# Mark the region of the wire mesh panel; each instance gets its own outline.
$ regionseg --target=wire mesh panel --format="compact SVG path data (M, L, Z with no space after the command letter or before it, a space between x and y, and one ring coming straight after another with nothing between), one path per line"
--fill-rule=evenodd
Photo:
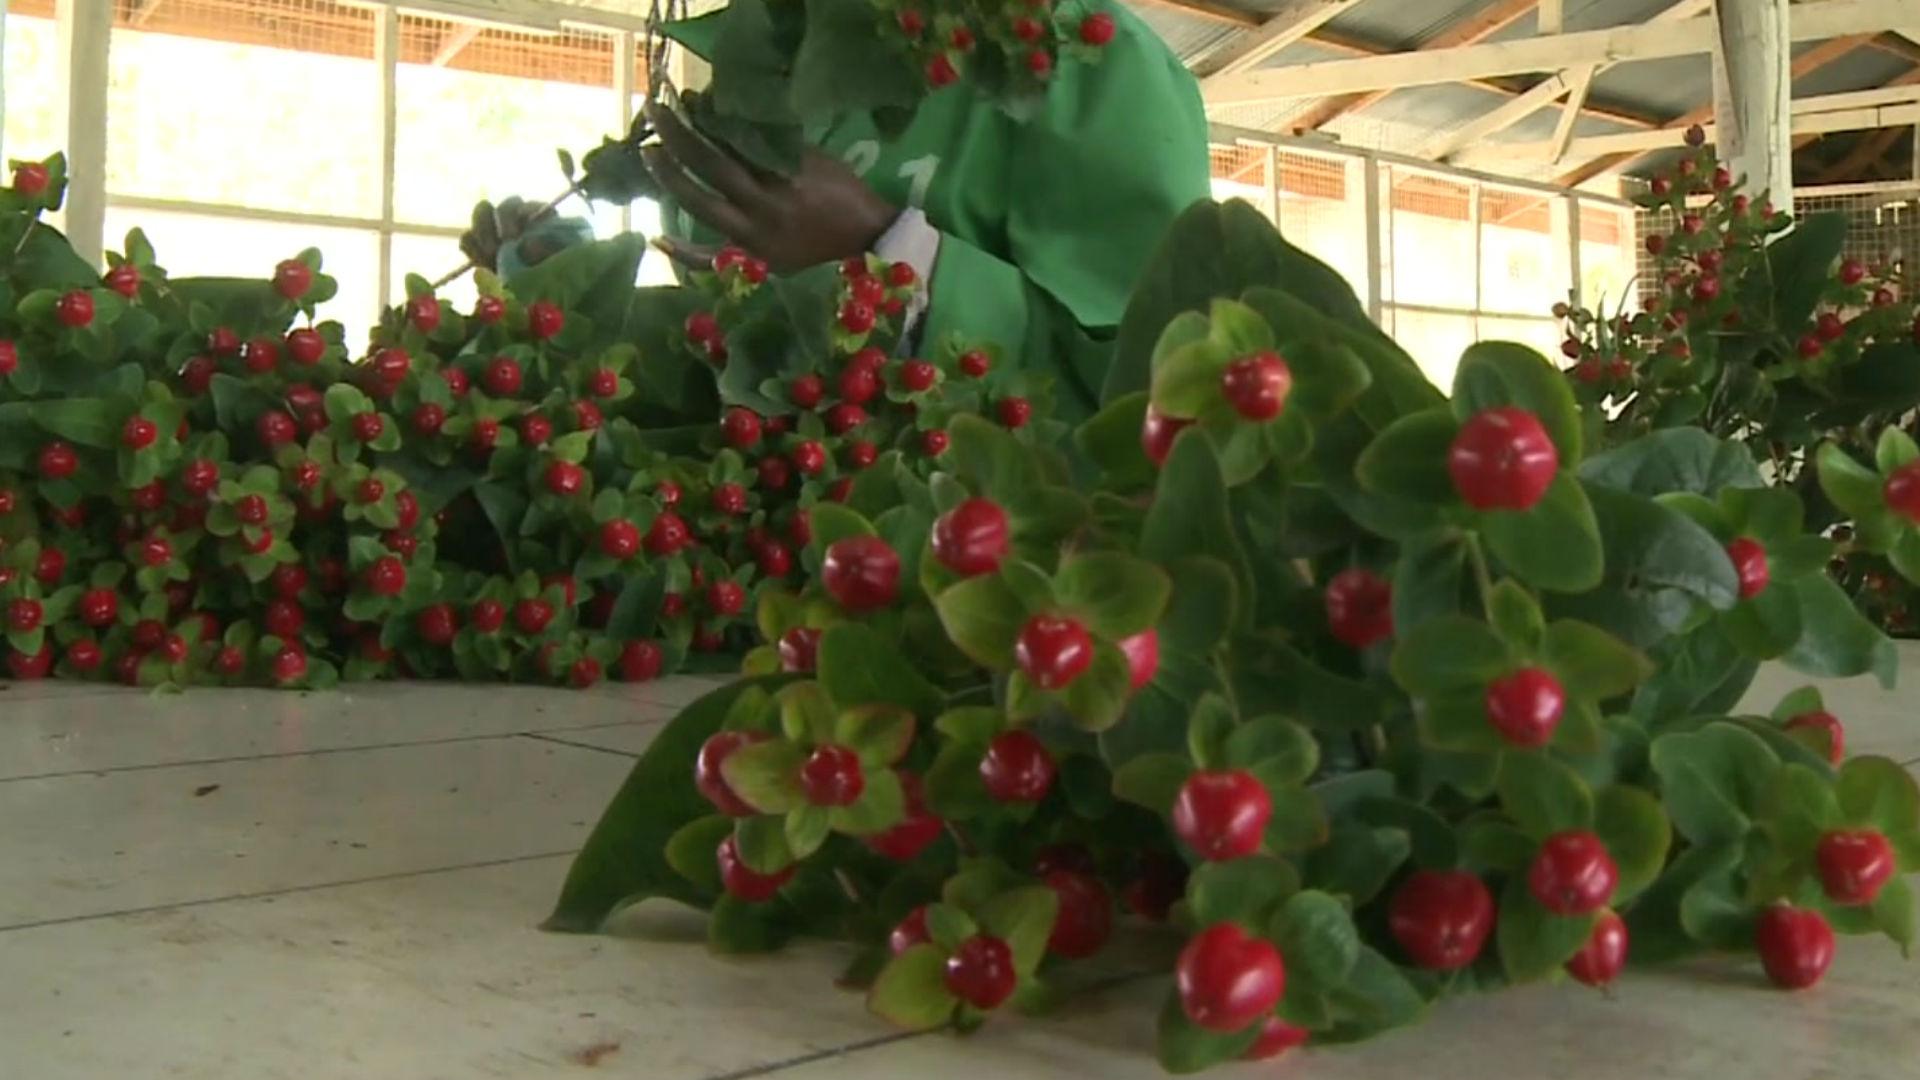
M1561 222L1565 212L1565 197L1533 191L1481 186L1481 231L1479 256L1480 310L1531 316L1546 316L1556 302L1565 301L1571 280L1570 251Z
M1820 195L1816 189L1796 197L1796 212L1802 215L1835 212L1847 215L1847 228L1843 252L1877 270L1911 270L1915 254L1920 252L1920 182L1907 189L1828 195Z
M59 70L55 25L51 17L22 12L17 2L6 15L4 61L4 152L8 158L41 159L62 148L65 133L58 130L58 102L50 89L58 84Z
M1638 258L1641 251L1637 237L1634 213L1628 209L1580 199L1580 295L1583 303L1593 305L1603 302L1611 309L1626 295L1638 270Z

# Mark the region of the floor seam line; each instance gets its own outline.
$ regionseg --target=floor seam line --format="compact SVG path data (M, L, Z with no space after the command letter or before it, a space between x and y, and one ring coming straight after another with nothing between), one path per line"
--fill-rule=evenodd
M415 741L383 743L358 746L331 747L216 758L193 759L149 764L112 766L92 769L78 769L0 778L0 784L25 781L108 775L165 769L219 765L307 756L322 756L371 751L447 745L457 743L516 738L525 733L518 730L481 735L465 735Z
M522 732L521 737L553 744L614 755L633 760L639 757L639 753L573 741L538 732Z
M944 1029L935 1029L890 1033L832 1048L813 1051L806 1054L762 1065L752 1066L707 1077L703 1080L752 1080L779 1072L887 1046L937 1033Z
M112 911L0 925L0 934L174 910L204 907L220 904L264 899L476 869L483 869L576 855L580 848L541 853L377 875L224 896L185 900Z

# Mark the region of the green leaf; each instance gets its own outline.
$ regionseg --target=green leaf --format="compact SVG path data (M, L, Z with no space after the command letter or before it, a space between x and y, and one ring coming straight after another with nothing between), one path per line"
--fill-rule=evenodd
M1851 517L1862 518L1875 516L1885 509L1882 478L1878 473L1859 463L1837 444L1829 442L1821 445L1815 458L1820 486L1834 505Z
M948 1021L959 1002L946 988L944 978L946 953L934 944L920 944L912 947L892 959L881 972L869 992L867 1001L870 1011L899 1026L915 1030L936 1027Z
M1329 822L1323 804L1313 791L1300 787L1270 788L1274 811L1265 832L1265 845L1274 852L1291 853L1310 850L1324 843L1329 835Z
M1688 892L1701 881L1729 871L1741 862L1741 848L1737 843L1685 848L1651 887L1626 911L1635 962L1645 964L1666 962L1687 955L1699 947L1683 925L1682 906Z
M1236 621L1238 601L1234 579L1226 566L1214 558L1199 557L1178 560L1167 567L1172 587L1167 607L1159 623L1163 649L1181 650L1198 655L1207 654L1223 640Z
M1503 758L1497 783L1502 808L1515 822L1538 840L1560 831L1592 828L1595 812L1593 794L1584 781L1569 767L1541 753L1510 753Z
M1558 475L1542 500L1526 511L1491 511L1480 516L1479 527L1492 554L1516 576L1538 588L1564 592L1583 592L1601 584L1605 567L1599 524L1585 490L1570 473Z
M1341 824L1332 831L1329 842L1308 855L1304 873L1305 881L1312 887L1348 897L1355 907L1369 903L1409 858L1412 844L1405 829L1384 827L1372 828L1355 824Z
M796 855L788 844L785 817L780 815L761 815L740 819L736 822L735 846L742 862L750 869L761 874L774 874L786 869L796 861Z
M1167 415L1182 419L1193 419L1222 402L1221 375L1235 357L1230 348L1215 340L1199 340L1186 343L1162 355L1156 355L1151 394L1153 405Z
M804 9L806 29L792 58L791 81L787 88L793 109L804 119L822 121L889 108L909 108L918 105L924 93L923 76L904 50L893 50L879 32L872 8L863 0L811 0Z
M1731 950L1748 948L1753 940L1757 912L1731 870L1722 870L1706 876L1689 887L1681 897L1679 911L1681 927L1696 941L1713 949Z
M1061 704L1077 726L1083 731L1096 732L1107 730L1123 720L1130 697L1130 668L1125 656L1116 646L1105 641L1097 641L1092 665L1061 693Z
M793 860L803 860L817 851L826 840L832 829L832 814L826 807L803 806L787 814L784 819L785 841Z
M1083 455L1100 470L1107 484L1121 490L1152 485L1156 469L1142 447L1141 436L1150 396L1145 393L1134 393L1114 400L1074 431L1074 442Z
M1827 212L1800 218L1790 233L1768 246L1766 278L1773 286L1772 306L1776 326L1799 327L1811 322L1815 308L1832 284L1832 268L1842 251L1850 220L1845 213Z
M1667 734L1653 740L1650 761L1659 778L1662 797L1676 830L1694 844L1707 846L1741 841L1750 826L1749 816L1759 804L1761 794L1779 765L1779 757L1756 736L1730 723L1713 723L1692 732Z
M851 805L834 809L830 815L833 829L857 836L865 836L882 832L898 824L905 818L907 809L904 790L897 773L889 769L868 769L865 773L865 785L859 799Z
M763 814L781 814L805 804L805 795L799 779L799 769L806 755L798 745L782 740L770 740L742 747L727 757L722 766L722 774L728 785L741 799Z
M1738 602L1738 580L1721 543L1693 520L1646 497L1603 487L1588 492L1599 524L1606 557L1601 587L1583 595L1557 595L1549 598L1549 611L1589 621L1633 645L1648 649L1690 625L1700 604L1726 611Z
M1188 722L1187 739L1188 752L1196 765L1202 768L1216 768L1224 764L1226 741L1238 722L1231 704L1220 694L1207 694L1194 705Z
M1361 940L1348 909L1335 897L1325 892L1310 890L1297 893L1287 900L1273 920L1271 935L1285 959L1289 977L1302 977L1317 986L1331 988L1344 983L1358 961L1362 950Z
M1590 456L1578 466L1579 477L1589 484L1649 496L1672 492L1689 492L1713 498L1726 488L1761 488L1764 483L1748 449L1741 443L1720 440L1698 427L1674 427L1647 433L1622 446Z
M722 895L714 904L708 924L708 947L719 955L748 955L772 952L782 946L793 934L790 909L783 904L769 903L750 903L729 895Z
M1900 945L1903 957L1910 958L1916 934L1916 904L1910 878L1895 877L1884 884L1872 907L1875 923L1883 933Z
M1262 716L1238 725L1228 734L1221 748L1221 758L1227 767L1252 769L1270 787L1304 782L1313 775L1319 764L1319 745L1308 730L1298 724L1279 716Z
M1888 758L1873 756L1848 759L1840 769L1836 790L1842 812L1849 823L1874 827L1893 839L1911 835L1920 827L1920 789L1911 773Z
M1058 913L1058 897L1051 888L1042 885L1016 889L1000 893L982 905L976 914L984 931L1006 942L1013 954L1015 969L1023 975L1030 973L1037 967L1046 950L1046 945Z
M721 815L710 815L690 822L673 833L666 846L665 857L668 864L704 894L712 895L721 892L722 884L716 859L717 848L733 831L733 820Z
M1594 828L1618 867L1619 879L1613 902L1621 907L1655 881L1664 866L1671 842L1671 826L1658 799L1642 789L1617 785L1602 789L1596 799Z
M830 502L821 502L809 509L809 520L812 531L812 545L823 551L839 540L860 536L873 536L877 534L872 523L859 513L841 504Z
M1537 652L1547 642L1544 616L1532 595L1512 579L1502 579L1494 588L1487 599L1488 617L1498 635L1513 648L1526 653Z
M694 786L693 763L700 747L720 726L728 711L745 693L780 686L786 678L745 680L707 694L682 710L658 732L604 812L571 867L553 913L543 925L550 930L587 933L598 929L609 914L626 903L657 896L697 905L708 895L677 872L667 858L668 841L685 826L711 814L712 807ZM712 847L705 858L712 863Z
M833 741L858 753L864 765L870 768L890 766L900 761L911 747L917 726L914 714L899 707L885 704L857 706L841 714L834 726Z
M1251 1025L1243 1032L1220 1034L1198 1027L1187 1017L1177 992L1170 990L1158 1017L1156 1046L1158 1062L1168 1073L1179 1075L1200 1072L1221 1063L1240 1059L1251 1047L1259 1036L1259 1025Z
M1402 417L1377 435L1363 451L1355 467L1355 477L1363 488L1372 493L1428 504L1446 504L1457 498L1447 463L1451 445L1458 432L1458 421L1443 407Z
M1509 879L1500 902L1497 935L1498 950L1507 976L1516 983L1542 978L1559 968L1584 946L1591 934L1595 916L1562 917L1548 912L1533 895L1524 878L1517 876Z
M1256 601L1252 574L1236 533L1218 460L1205 439L1185 434L1177 440L1163 467L1155 496L1141 530L1139 554L1164 565L1179 559L1200 556L1214 558L1233 574L1242 617L1253 610Z
M822 685L816 682L802 682L784 687L776 697L779 702L782 732L790 741L818 744L834 741L837 714L832 699Z
M1054 580L1056 597L1065 608L1081 618L1092 633L1110 641L1122 640L1155 626L1166 609L1172 585L1168 575L1152 563L1119 553L1103 552L1075 556L1064 562Z
M1862 616L1838 585L1823 575L1773 585L1774 589L1791 589L1799 600L1803 629L1799 642L1782 657L1784 663L1807 675L1845 678L1872 672L1884 688L1892 688L1898 673L1899 657L1890 639Z
M1604 701L1628 694L1652 673L1652 665L1644 656L1606 632L1590 624L1572 620L1556 620L1547 630L1544 656L1569 696L1587 700Z
M982 575L963 580L941 592L935 600L935 607L948 636L959 649L975 662L992 669L1003 670L1012 667L1014 645L1027 617L1024 607L1007 583L998 575Z
M944 695L923 676L896 643L888 641L866 624L839 623L824 631L818 648L817 675L836 705L844 709L868 705L889 705L919 716L935 716L944 705Z
M1407 538L1400 543L1400 554L1392 575L1392 596L1393 625L1398 628L1415 628L1431 619L1459 614L1462 607L1468 536L1448 529Z
M116 446L117 431L108 402L95 399L56 399L35 402L32 407L34 421L48 433L81 446L104 449Z
M1194 769L1191 762L1185 755L1170 753L1147 753L1134 757L1115 769L1113 780L1113 793L1119 799L1143 807L1163 816L1168 815L1180 789Z
M1557 449L1563 470L1577 466L1582 452L1582 430L1579 407L1566 377L1539 353L1523 345L1507 342L1481 342L1466 349L1456 370L1451 401L1454 416L1463 423L1480 412L1500 406L1516 406L1537 416Z
M1328 1036L1337 1041L1352 1041L1367 1038L1377 1033L1414 1022L1424 1010L1426 1002L1420 991L1397 966L1375 949L1363 948L1345 985L1334 990L1331 995L1332 1004L1345 1018Z
M1187 894L1194 921L1201 927L1223 922L1234 922L1252 928L1263 927L1271 911L1299 889L1299 876L1290 863L1274 856L1250 856L1222 862L1206 862L1195 869L1189 880Z
M1390 664L1395 681L1411 695L1427 696L1467 687L1481 687L1506 672L1512 663L1508 648L1486 623L1461 615L1433 618L1401 634Z

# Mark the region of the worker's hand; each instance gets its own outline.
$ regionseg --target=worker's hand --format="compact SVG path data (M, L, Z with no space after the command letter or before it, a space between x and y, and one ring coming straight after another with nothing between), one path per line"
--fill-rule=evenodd
M520 238L538 222L551 217L553 213L550 209L542 213L542 204L511 196L497 205L484 200L474 206L470 228L460 239L461 252L475 265L493 271L498 271L500 251ZM519 256L531 266L559 249L559 245L523 244Z
M649 104L647 114L662 142L645 152L645 160L656 179L685 211L782 274L866 253L897 218L900 210L882 199L842 161L814 149L807 150L798 174L784 178L758 171L694 132L671 110Z

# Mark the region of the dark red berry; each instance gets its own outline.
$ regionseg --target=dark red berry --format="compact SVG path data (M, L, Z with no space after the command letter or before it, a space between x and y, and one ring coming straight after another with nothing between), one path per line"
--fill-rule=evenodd
M867 612L890 606L896 600L901 567L899 556L885 541L873 536L854 536L838 540L827 548L821 572L822 581L829 595L843 608L854 613Z
M995 736L981 762L979 771L989 795L998 802L1037 802L1044 798L1053 783L1057 769L1053 756L1036 736L1024 730L1012 730Z
M991 1010L1005 1002L1016 988L1017 980L1012 951L1005 941L981 933L962 941L946 961L943 980L948 991L976 1009Z
M1767 907L1760 915L1755 929L1755 944L1768 978L1778 987L1794 990L1810 988L1819 982L1832 963L1835 946L1834 935L1828 921L1818 912L1781 903Z
M39 452L36 463L38 473L43 479L56 481L66 479L74 475L79 466L79 459L73 448L64 442L55 441L45 445Z
M643 682L658 678L664 666L664 653L658 645L650 641L632 641L625 644L616 662L616 667L622 680L629 682Z
M805 627L796 627L785 632L779 639L777 648L782 670L791 673L811 673L816 669L818 647L822 635L819 630Z
M1564 712L1565 696L1563 687L1554 675L1542 668L1529 667L1519 669L1490 683L1485 698L1485 706L1490 723L1510 744L1523 748L1538 748L1550 742Z
M922 905L915 908L891 930L888 940L889 951L893 955L898 955L917 945L931 943L931 936L926 924L927 906Z
M1278 950L1266 939L1250 936L1236 924L1218 922L1195 935L1181 951L1176 964L1176 988L1184 1014L1197 1026L1216 1033L1240 1032L1272 1013L1283 995L1286 980L1284 963Z
M498 397L511 397L519 392L523 383L522 371L518 362L510 357L500 356L489 362L482 374L482 385L488 394Z
M1564 966L1574 979L1588 986L1604 987L1610 984L1624 968L1629 951L1629 937L1627 925L1617 913L1610 910L1599 913L1587 941Z
M1862 828L1830 831L1820 838L1815 853L1819 876L1827 897L1835 903L1845 905L1871 905L1885 884L1896 872L1896 856L1887 838L1876 829Z
M1784 726L1789 731L1812 731L1826 753L1831 764L1838 766L1844 757L1844 728L1839 719L1823 709L1797 715L1788 720Z
M1611 902L1618 879L1617 865L1598 835L1586 830L1570 830L1552 835L1544 841L1529 870L1528 883L1534 898L1553 914L1564 916L1586 915L1599 910Z
M1030 617L1016 639L1015 660L1020 669L1033 684L1043 690L1055 691L1064 689L1083 674L1092 663L1094 652L1093 639L1083 624L1073 618L1051 615Z
M734 898L750 903L761 903L772 899L793 876L797 867L789 866L773 874L762 874L750 869L739 856L733 835L729 835L717 848L717 861L725 891Z
M1282 410L1291 387L1292 378L1290 368L1277 353L1267 352L1234 361L1222 372L1220 383L1222 394L1240 416L1252 422L1266 422L1277 418Z
M1082 42L1088 45L1097 47L1104 46L1111 42L1116 32L1116 24L1112 15L1104 12L1096 12L1085 17L1080 24L1078 33Z
M71 328L85 328L93 322L95 315L95 307L92 295L84 290L72 290L62 295L55 303L54 312L56 319L64 326Z
M1540 501L1558 473L1560 455L1535 414L1516 407L1504 406L1481 411L1464 424L1449 449L1448 469L1456 489L1469 506L1481 510L1528 510Z
M287 259L278 264L275 270L273 281L274 288L284 299L297 300L303 297L311 288L313 272L305 263L297 259Z
M741 450L749 449L760 441L763 429L761 419L756 413L744 408L734 407L727 410L722 421L722 432L729 445Z
M1019 397L1007 397L999 400L996 404L996 417L1003 426L1009 429L1018 429L1023 427L1029 422L1031 415L1031 406L1027 399Z
M544 301L537 301L528 305L527 312L529 334L536 339L545 340L555 337L563 330L565 323L565 313L554 304Z
M810 805L825 807L848 806L857 801L865 789L865 780L858 755L848 748L834 745L824 745L815 749L801 766L800 775L801 786Z
M516 630L524 636L536 636L544 632L554 617L554 606L542 599L530 598L519 600L513 605L512 614Z
M1223 861L1254 854L1261 846L1272 811L1271 795L1258 778L1246 770L1195 771L1184 783L1176 796L1171 815L1175 834L1196 853L1208 861Z
M1329 582L1324 598L1329 627L1336 638L1351 648L1363 649L1392 637L1394 631L1391 586L1385 579L1365 568L1355 567L1340 572Z
M932 552L942 565L963 577L995 572L1010 550L1010 522L1004 510L991 499L976 497L963 502L936 520L931 533Z
M1478 877L1463 871L1418 870L1408 877L1394 894L1389 906L1389 930L1405 954L1416 966L1432 970L1454 970L1468 966L1477 958L1495 922L1495 906L1491 894Z
M1727 545L1726 551L1738 575L1740 596L1744 599L1751 599L1765 590L1770 582L1770 570L1766 550L1759 542L1747 537L1738 537Z

